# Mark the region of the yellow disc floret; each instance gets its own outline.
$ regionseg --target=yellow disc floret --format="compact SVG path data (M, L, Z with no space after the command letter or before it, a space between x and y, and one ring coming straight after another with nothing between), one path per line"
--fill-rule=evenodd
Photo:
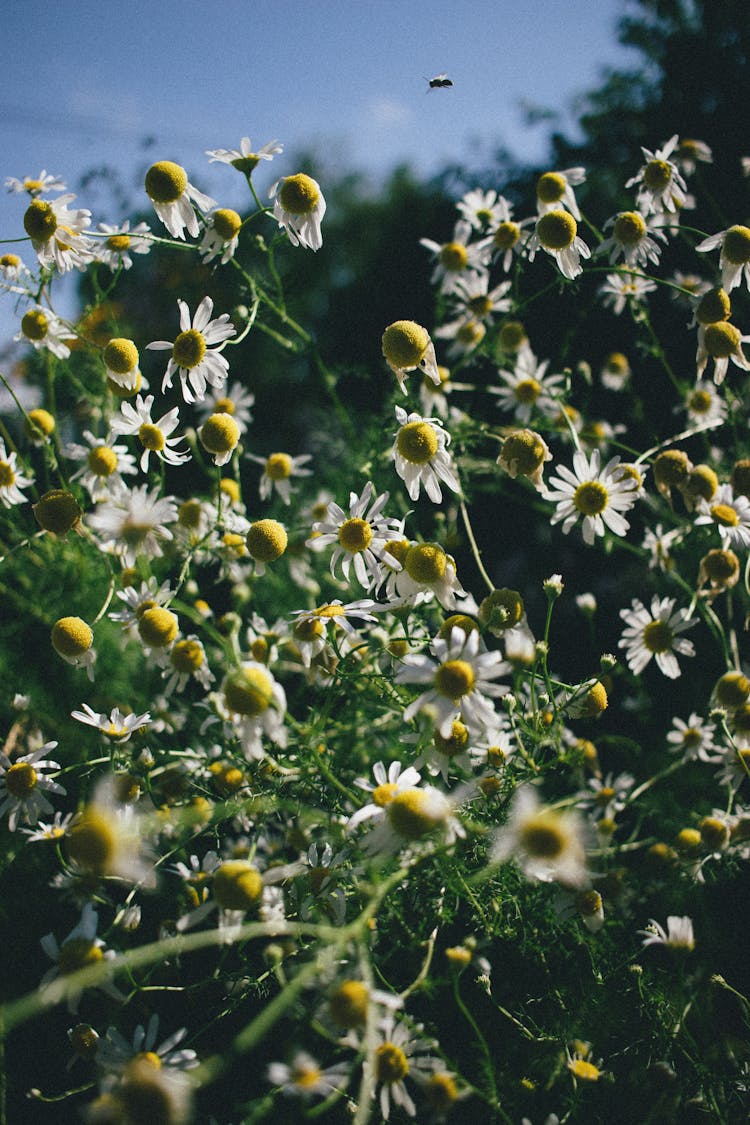
M441 249L439 255L439 261L443 268L448 272L460 272L466 268L468 261L468 254L465 246L461 243L455 241L444 244Z
M556 203L562 199L566 189L567 182L564 176L555 172L548 172L539 177L536 187L537 198L543 203L548 205Z
M605 485L599 481L589 481L581 484L576 488L573 497L573 504L580 513L585 516L596 516L605 510L609 501L609 494Z
M354 517L344 521L339 527L338 538L340 544L349 554L357 554L367 549L372 541L373 535L371 526L366 520Z
M229 674L224 681L223 688L225 702L228 709L237 714L253 717L260 715L270 706L273 700L273 683L269 674L262 667L246 666Z
M200 442L208 452L215 455L222 455L230 452L237 446L240 436L239 426L228 413L219 412L211 415L204 423L200 430Z
M382 338L382 351L385 358L393 367L400 369L415 367L421 362L428 348L430 339L427 330L415 322L407 320L403 320L392 323L385 331Z
M33 200L24 214L23 225L26 232L34 242L47 242L54 234L58 226L57 218L50 203L39 200Z
M138 624L138 630L141 637L148 646L155 648L165 648L172 644L178 633L179 624L176 615L167 609L158 606L146 610L140 617Z
M175 670L182 674L192 674L202 667L204 662L204 650L200 642L194 639L187 638L177 641L170 652L170 661Z
M139 362L139 352L133 341L126 338L112 338L104 349L103 354L104 363L109 370L118 375L126 375L135 371Z
M223 909L245 911L254 906L260 897L263 886L261 875L255 867L247 860L229 860L224 862L217 868L213 878L213 893L216 900Z
M44 440L54 432L56 423L52 414L42 408L37 408L28 412L24 424L24 430L29 438L36 441L40 439Z
M728 295L722 287L716 287L708 290L701 298L694 313L699 324L704 325L726 321L731 315L731 303Z
M636 245L643 239L647 232L645 220L639 212L621 212L614 223L613 232L616 241L627 247Z
M426 464L433 458L438 449L438 436L435 427L424 421L415 421L408 423L401 427L397 435L396 444L398 452L407 461L413 464Z
M267 459L265 466L265 473L271 480L278 481L288 479L292 471L292 459L289 454L283 453L273 453Z
M222 208L215 211L212 216L214 229L221 238L225 241L229 241L235 237L239 232L242 225L242 221L240 216L235 210Z
M89 807L83 812L78 820L69 831L67 846L69 858L81 868L95 874L101 874L107 871L115 851L116 843L114 832L107 819L93 808Z
M703 340L705 349L709 357L721 359L740 354L741 334L735 326L727 322L709 324L705 329Z
M577 236L577 222L569 212L560 210L556 210L545 213L536 223L536 233L542 246L547 250L554 251L561 251L571 246Z
M330 994L328 1002L330 1014L336 1023L347 1029L355 1028L363 1025L366 1021L369 997L369 989L364 982L357 980L345 980Z
M473 689L475 681L475 675L472 666L469 662L459 659L454 659L444 663L436 670L434 680L437 691L448 699L456 701Z
M246 535L246 546L251 557L258 562L265 563L273 562L283 555L287 547L288 541L287 532L281 523L272 519L262 519L252 524Z
M723 241L722 250L724 257L731 263L735 265L744 264L750 261L750 228L742 225L734 225L726 231Z
M315 209L320 201L320 192L316 183L312 178L303 173L299 173L285 178L279 191L279 200L284 210L295 215L311 214Z
M401 1081L409 1072L409 1066L407 1058L402 1049L392 1042L385 1042L377 1047L375 1054L375 1069L377 1080L386 1084L391 1084Z
M440 581L444 576L448 563L448 555L438 543L423 543L410 546L402 563L408 575L416 582L423 584L430 584Z
M47 335L49 323L48 319L44 313L37 309L28 311L22 318L21 323L21 331L26 338L33 341L39 341L44 339Z
M23 801L36 788L38 781L37 773L29 762L17 762L10 766L5 774L5 785L9 795Z
M198 366L202 361L206 352L206 340L200 331L192 328L179 333L173 345L173 359L178 366L189 370Z
M89 625L81 618L74 616L60 618L54 625L51 634L52 645L60 656L69 659L79 657L89 650L93 642L93 632Z
M171 161L160 161L151 166L148 170L145 179L145 190L153 202L164 204L174 203L182 196L188 185L188 179L186 171L179 165Z

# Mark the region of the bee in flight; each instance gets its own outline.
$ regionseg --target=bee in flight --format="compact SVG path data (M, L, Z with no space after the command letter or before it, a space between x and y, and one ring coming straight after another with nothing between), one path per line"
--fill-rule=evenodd
M449 78L447 74L443 73L429 79L425 79L428 83L428 89L438 89L449 88L453 86L453 81Z

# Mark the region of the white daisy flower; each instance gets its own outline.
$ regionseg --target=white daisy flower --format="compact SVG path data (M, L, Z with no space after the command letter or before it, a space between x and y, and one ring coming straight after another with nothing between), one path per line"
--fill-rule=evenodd
M269 141L256 151L253 151L250 138L246 136L241 139L239 150L228 150L224 149L206 150L210 162L220 162L231 165L239 171L249 176L261 161L270 161L276 155L283 151L283 145L276 140Z
M727 321L700 325L698 332L698 346L696 356L697 376L701 377L710 359L714 359L714 383L719 386L725 379L730 359L733 364L744 370L750 370L750 364L744 354L742 344L750 342L750 335L742 335L736 327Z
M245 389L240 383L236 382L220 388L213 394L208 393L205 399L196 406L199 416L204 419L215 413L226 413L232 416L239 429L241 434L245 433L253 419L252 408L255 402L255 394Z
M382 611L392 610L399 604L417 606L436 598L442 607L449 611L457 608L457 598L469 597L458 579L455 561L438 543L432 542L411 543L407 540L392 540L386 546L389 556L398 560L395 568L384 562L387 604Z
M17 452L7 452L4 440L0 436L0 503L6 508L25 503L27 499L21 490L33 484L33 478L19 471L17 463Z
M717 727L714 723L706 722L699 714L692 712L687 722L677 717L672 720L673 729L665 736L671 753L682 753L684 761L698 760L713 763L721 760L722 756L721 747L713 742Z
M61 976L66 976L105 960L112 960L115 956L115 951L106 949L103 940L97 937L98 914L92 903L86 903L82 909L80 920L60 945L52 932L41 938L40 943L44 951L54 964L43 976L39 987L43 989L47 985ZM121 1001L126 999L111 982L105 980L97 986L114 999ZM70 1012L76 1012L81 992L73 990L68 997L68 1007Z
M722 288L728 293L743 282L750 290L750 230L747 226L736 224L700 242L695 249L700 252L706 252L721 247L719 266L722 273Z
M740 494L735 496L731 484L722 484L711 500L700 499L698 507L699 514L695 521L696 525L713 525L718 527L723 545L736 548L750 548L750 499Z
M501 863L511 859L519 865L527 878L544 882L556 881L567 887L582 887L588 883L583 827L578 813L541 806L536 790L528 784L520 787L515 793L507 822L496 835L492 851L492 862Z
M273 1085L279 1087L284 1095L299 1097L306 1101L315 1096L323 1098L343 1089L347 1084L350 1066L347 1062L340 1062L323 1069L314 1057L303 1051L297 1051L290 1063L272 1062L267 1067L267 1079Z
M517 421L527 423L535 410L550 418L559 408L559 399L565 380L562 374L547 374L548 360L540 362L529 348L519 353L515 367L512 371L504 369L499 370L498 374L504 385L497 387L488 387L489 393L498 396L500 409L513 411Z
M269 191L269 198L274 199L273 214L279 226L285 229L291 243L295 246L299 245L316 251L322 247L321 223L326 210L326 202L319 185L313 178L303 173L281 178L274 183Z
M683 539L683 531L679 528L671 529L666 532L661 524L657 524L653 529L647 529L644 536L643 547L649 554L649 568L664 571L670 571L674 566L674 561L670 553L673 546L678 544Z
M450 435L435 419L424 418L416 412L408 413L397 405L395 411L400 428L396 435L391 453L398 475L405 481L410 499L418 500L422 484L429 498L436 504L442 501L441 481L455 493L460 493L460 486L453 461L447 449L450 442Z
M120 622L127 627L136 627L145 609L167 606L176 593L166 581L160 585L155 577L151 576L148 580L141 582L140 587L128 586L121 590L116 590L116 596L125 606L117 611L107 614L111 620Z
M58 358L65 359L71 354L69 345L76 337L60 318L50 311L37 307L25 313L21 321L21 331L14 337L14 341L30 344L37 351L49 351Z
M487 240L471 244L472 227L471 223L462 219L456 222L452 240L442 245L428 238L420 238L420 244L430 251L436 260L431 279L432 284L440 283L440 292L445 294L452 293L459 281L469 275L486 273L491 251Z
M121 557L125 566L130 567L134 566L139 555L149 558L159 557L163 554L162 543L173 539L173 534L168 525L177 522L177 504L173 497L160 497L158 488L149 492L147 484L130 490L119 490L87 516L88 527L102 537L102 549Z
M199 252L206 265L220 255L221 265L226 264L235 254L242 225L241 217L236 211L226 208L218 208L205 217L205 227L202 240L199 247Z
M543 498L558 505L551 519L553 525L563 520L563 531L566 535L578 521L582 520L582 533L585 544L591 546L597 536L604 536L606 528L616 535L624 536L630 526L622 513L633 507L638 485L633 477L622 472L619 456L612 458L604 467L600 468L600 452L595 449L589 457L580 450L574 454L572 470L558 464L558 475L550 478L553 489L544 489Z
M627 305L635 309L646 293L656 290L656 281L631 274L623 272L608 275L599 292L602 297L604 305L611 307L614 315L620 315Z
M114 878L152 888L156 882L155 870L147 849L147 819L136 806L135 800L139 794L139 787L135 788L134 794L121 799L115 776L110 773L97 783L92 799L72 821L67 837L67 852L72 865L85 878Z
M65 788L44 774L51 770L59 771L61 767L58 762L46 758L46 754L57 747L57 741L51 741L31 752L11 759L0 750L0 816L8 813L8 829L14 832L20 820L27 824L36 825L41 815L51 813L53 808L46 794L66 794Z
M683 952L691 952L695 947L695 940L692 919L688 916L667 916L667 930L654 920L650 919L646 929L638 932L644 939L642 943L644 948L651 945L664 945L676 951Z
M388 1121L392 1104L402 1110L410 1117L416 1117L416 1107L405 1085L405 1078L414 1076L414 1072L424 1068L426 1075L433 1072L432 1059L419 1059L419 1053L428 1051L431 1045L424 1039L415 1035L404 1023L399 1023L391 1017L383 1024L378 1034L378 1041L372 1058L368 1053L364 1066L372 1072L373 1086L373 1098L377 1096L383 1121Z
M462 217L466 221L476 230L483 232L493 231L502 222L510 218L510 206L507 200L494 190L484 191L480 189L472 189L463 196L456 206Z
M215 698L215 704L220 717L233 726L239 738L246 758L259 760L263 758L264 752L261 739L264 734L270 741L283 748L286 744L287 734L284 724L286 709L286 697L284 689L274 678L267 666L256 661L242 661L239 667L226 675L222 684L221 691Z
M130 269L133 263L131 254L148 254L153 244L152 240L146 236L152 234L146 222L140 222L130 231L130 221L126 220L123 224L117 226L104 223L98 223L98 231L107 236L101 243L97 241L94 253L96 260L108 265L113 272L119 268Z
M309 669L313 657L322 651L327 643L329 634L340 628L351 638L356 638L356 630L349 617L362 623L374 623L377 619L370 611L376 604L370 599L361 599L344 605L340 600L336 599L312 610L299 610L289 614L294 620L291 636L300 652L304 666Z
M14 291L26 292L25 290L16 288L8 283L27 281L31 276L30 272L18 255L11 253L0 254L0 283L2 287Z
M91 259L91 241L82 233L91 222L91 212L85 209L71 209L67 206L76 196L72 194L66 194L53 201L33 200L24 216L24 229L30 238L40 264L46 268L56 267L61 274L73 268L84 269Z
M409 683L431 685L404 710L404 721L410 721L418 712L425 711L445 739L451 735L453 722L460 718L471 731L479 733L487 726L497 726L498 719L490 698L505 695L509 689L504 685L492 682L512 669L497 651L480 651L480 635L476 629L467 634L461 628L453 627L447 640L437 636L430 645L435 659L423 654L406 655L396 675L396 684Z
M59 842L64 838L68 831L75 814L71 813L64 814L59 811L54 814L53 820L49 822L38 821L35 828L20 828L20 832L28 837L28 842Z
M207 691L215 678L208 665L203 644L195 634L190 634L177 640L158 662L163 664L162 677L167 680L164 690L166 696L170 696L175 691L181 692L192 678L196 681Z
M5 185L8 191L14 193L27 193L34 198L43 193L64 191L66 187L65 181L49 173L43 168L36 177L25 177L21 179L10 177L5 178Z
M554 258L563 276L571 280L577 277L582 271L581 258L588 259L591 255L591 250L577 233L578 228L576 220L571 213L558 207L545 212L536 222L535 230L528 243L528 258L532 262L538 249L542 249Z
M694 173L697 163L713 163L712 151L709 145L703 141L690 138L680 138L677 153L675 159L686 176Z
M717 425L724 421L727 415L727 404L716 391L712 384L699 380L687 394L685 400L684 407L691 422L708 427Z
M382 337L382 353L389 366L396 376L402 393L406 394L405 377L407 373L418 368L431 379L436 386L440 386L442 381L436 358L435 348L427 330L416 322L405 320L394 322L386 328Z
M500 195L496 207L496 220L491 229L492 233L485 241L490 250L491 259L496 262L501 259L501 267L504 272L509 272L512 264L514 255L520 254L525 247L525 241L522 237L524 229L534 223L534 218L530 217L519 222L512 220L512 206Z
M197 237L199 233L199 224L194 205L205 213L216 205L215 201L195 188L189 181L185 169L171 161L161 161L151 166L145 176L145 190L151 200L157 215L169 232L174 238L185 239L185 228L192 237Z
M449 297L465 318L480 321L491 321L496 314L508 312L512 306L512 299L506 296L512 285L512 281L504 281L489 290L489 278L487 274L470 274L458 281Z
M104 737L117 739L118 743L126 743L135 731L148 727L151 722L150 712L139 714L131 713L125 714L116 707L109 713L97 713L88 705L83 702L81 711L71 711L71 717L84 724L94 727L100 731Z
M107 498L113 489L117 490L125 486L123 474L133 474L137 472L136 462L125 446L116 444L112 438L100 439L87 430L82 433L87 445L72 443L66 447L66 456L75 461L85 461L84 465L71 475L71 480L80 480L89 493L94 502Z
M150 1018L146 1027L138 1025L134 1032L132 1041L128 1041L115 1027L109 1027L104 1037L98 1041L95 1058L97 1065L107 1071L120 1072L134 1059L147 1055L155 1066L181 1070L191 1069L198 1066L199 1062L195 1051L189 1048L182 1048L178 1046L188 1034L187 1028L183 1027L158 1043L159 1016L155 1012ZM158 1062L154 1062L154 1055Z
M162 392L171 387L173 374L177 372L181 381L184 400L188 403L202 400L205 396L207 384L215 388L223 387L227 378L229 364L221 353L221 344L237 333L226 312L212 321L213 301L206 295L199 305L191 321L188 305L183 300L178 300L181 331L174 342L160 340L147 344L147 350L168 350L172 352L162 383ZM210 345L220 345L212 349Z
M642 151L645 161L636 175L626 182L625 188L638 185L637 202L638 209L645 214L656 212L676 212L686 201L686 185L676 163L669 158L678 145L678 135L676 134L659 149L654 152L642 147Z
M311 475L312 471L304 466L313 458L309 454L294 456L281 452L273 453L266 458L247 453L247 458L265 467L260 479L259 490L261 500L268 500L275 490L284 504L290 505L292 490L290 478Z
M368 481L360 495L350 492L348 514L334 500L328 504L326 518L313 524L313 536L306 541L306 546L315 551L320 551L335 543L330 565L331 574L335 577L335 571L339 561L345 580L349 581L350 571L353 565L356 578L366 590L382 581L381 563L385 560L394 569L399 569L399 563L387 553L386 543L402 530L400 522L394 518L380 515L390 495L386 492L376 497L373 483Z
M582 218L573 191L573 187L585 182L586 176L584 167L575 167L566 170L546 172L539 177L536 187L537 207L538 214L542 215L552 210L559 209L567 209L578 222Z
M693 643L679 635L696 624L685 609L674 610L675 599L654 596L649 610L637 599L633 599L631 609L621 609L620 615L627 625L617 646L625 649L628 666L637 676L654 657L661 672L670 679L678 678L681 672L675 653L684 656L695 656Z
M451 341L446 352L446 357L453 362L467 355L479 346L485 338L487 331L486 327L482 321L471 317L462 316L455 320L445 323L434 331L437 338Z
M143 448L143 453L140 459L140 467L143 472L148 471L149 458L152 451L161 460L172 465L180 465L192 459L188 449L180 450L176 448L182 437L169 437L179 424L179 407L174 407L154 423L150 413L154 402L154 395L148 395L145 399L138 393L135 407L126 401L122 402L119 415L114 417L110 423L113 433L138 436Z
M387 772L383 762L379 761L373 767L374 784L364 777L357 778L354 783L357 787L372 794L372 801L359 809L347 820L346 831L350 832L366 821L380 822L384 819L386 806L399 792L409 790L419 785L421 778L420 773L413 767L403 768L399 761L390 762Z
M665 241L665 235L660 230L650 230L647 219L637 211L625 211L610 218L604 225L605 230L612 226L612 235L604 240L597 248L596 253L601 254L609 253L609 263L614 264L621 255L628 267L646 269L649 263L658 264L662 250L654 238Z

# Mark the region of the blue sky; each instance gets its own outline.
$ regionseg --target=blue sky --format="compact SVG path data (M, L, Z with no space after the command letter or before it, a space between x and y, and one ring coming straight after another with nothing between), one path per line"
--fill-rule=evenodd
M245 134L257 145L278 137L289 155L306 146L321 152L327 165L343 171L356 167L377 176L404 159L425 175L452 161L470 162L504 144L521 158L541 160L545 149L545 126L526 127L520 107L523 101L561 111L563 124L573 127L566 112L574 96L596 84L604 67L632 61L616 41L616 22L628 0L354 0L283 0L279 3L233 0L199 3L195 0L64 0L22 3L10 0L3 15L3 88L0 94L0 177L35 175L43 168L63 178L98 221L121 221L106 193L80 191L81 176L103 164L117 171L133 197L140 200L141 171L153 161L169 158L185 165L193 182L228 207L244 205L240 178L225 166L207 163L206 148L236 148ZM0 192L0 239L19 237L26 199ZM279 175L296 171L281 156L260 175L260 189ZM427 92L425 78L445 70L454 81L453 89ZM0 297L0 348L14 324L7 298Z

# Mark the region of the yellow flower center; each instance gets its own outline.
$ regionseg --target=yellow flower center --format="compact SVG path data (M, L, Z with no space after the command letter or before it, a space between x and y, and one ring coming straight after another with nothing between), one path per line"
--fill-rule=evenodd
M513 393L518 402L522 404L531 404L537 401L542 389L540 383L531 377L520 381L513 387Z
M397 437L397 450L404 459L414 464L426 464L432 459L438 449L438 436L434 427L425 421L415 421L406 424L400 428Z
M397 783L386 782L380 785L375 788L372 794L373 803L382 809L391 802L398 788Z
M672 169L667 161L654 159L648 162L644 169L643 176L643 180L647 188L652 192L663 192L668 186L672 178Z
M577 510L585 516L596 516L606 509L609 499L608 489L599 481L589 481L581 484L577 487L573 495L573 503Z
M731 505L721 503L712 506L710 510L711 517L721 526L726 527L735 527L739 525L740 519L737 512Z
M578 894L576 898L576 906L580 914L585 917L589 917L598 913L602 907L602 898L599 892L595 890L587 890Z
M118 461L117 456L113 449L105 445L101 445L90 450L87 456L87 463L89 470L99 477L105 478L109 476L117 469Z
M716 358L727 358L733 355L740 354L741 335L738 329L732 324L726 322L709 324L706 328L704 335L704 345L709 356Z
M493 234L493 241L496 248L501 251L506 251L513 248L519 240L521 232L521 228L517 223L510 221L504 221L498 227Z
M170 161L161 161L151 166L145 176L145 190L153 202L167 204L176 202L184 193L188 184L187 174L182 166Z
M499 335L500 346L504 352L515 353L527 342L528 338L522 323L514 320L515 321L507 321L501 328Z
M404 568L409 576L417 583L430 585L439 581L443 578L448 564L448 556L439 544L433 543L424 543L410 546L403 561Z
M139 361L139 353L135 345L131 340L124 338L112 338L104 349L103 357L106 367L115 374L124 375L131 373L136 369Z
M31 239L36 242L44 242L49 240L57 229L58 223L52 206L47 202L39 200L33 200L30 204L25 213L23 221L24 229Z
M409 1072L409 1064L406 1056L401 1048L389 1041L378 1046L375 1053L375 1068L377 1080L386 1084L391 1084L401 1081Z
M727 230L723 240L723 255L732 265L744 264L750 261L750 228L740 225L735 225Z
M406 789L396 794L387 807L386 812L390 824L399 836L407 840L419 840L437 827L443 819L442 808L434 804L434 798L428 793L415 787Z
M263 885L261 875L248 860L230 860L222 863L213 876L213 891L215 899L223 909L245 911L255 905L261 894Z
M691 393L688 399L688 409L694 413L699 414L704 414L710 411L713 401L713 396L710 392L700 389Z
M91 966L103 960L103 954L100 947L86 938L71 938L63 944L58 953L57 964L62 974L67 975Z
M536 232L541 244L546 250L561 251L568 248L573 244L577 234L577 222L569 212L561 210L553 210L545 214L537 221Z
M369 995L368 986L359 980L346 980L337 988L333 991L329 998L329 1009L332 1017L336 1023L345 1028L349 1029L361 1026L366 1020Z
M132 1062L137 1063L144 1063L158 1070L163 1066L162 1061L158 1055L152 1051L139 1052L133 1059Z
M523 476L529 476L535 473L544 462L547 450L546 445L540 435L528 429L523 429L512 434L505 440L502 450L502 458L505 463L511 465L515 463L515 471Z
M232 554L239 558L245 554L246 549L245 540L240 534L228 532L222 536L222 545Z
M486 295L479 295L472 298L468 301L468 307L473 314L481 318L489 315L492 311L493 305L491 299Z
M624 246L635 246L647 235L647 228L643 216L637 212L623 212L616 219L613 230L614 238Z
M70 830L68 838L68 853L71 860L85 870L97 874L105 871L108 867L115 850L116 842L114 833L107 819L91 808L87 808L78 821Z
M459 658L442 663L435 673L435 686L438 692L447 698L456 701L466 694L472 691L475 683L475 673L470 663Z
M152 423L142 423L139 428L138 433L139 438L143 446L147 450L157 452L165 449L166 440L163 433L159 427Z
M601 1072L594 1064L582 1059L573 1059L568 1063L568 1067L572 1074L579 1080L593 1082L598 1080Z
M238 443L240 435L239 427L232 417L228 413L219 412L211 415L202 426L200 432L201 443L208 452L217 455L226 454L235 448Z
M338 532L338 539L341 546L350 554L357 554L367 549L372 541L373 533L371 526L367 521L360 518L350 518L342 523Z
M213 213L213 225L214 229L223 241L229 241L235 237L239 232L241 228L242 222L241 218L237 212L231 209L219 209Z
M178 510L178 523L182 527L194 530L200 526L203 509L201 502L197 499L190 499L181 503Z
M260 715L270 706L273 700L273 683L269 674L260 668L246 667L232 673L225 680L223 689L226 705L229 710L238 714L253 717Z
M5 775L5 783L7 791L10 795L20 800L24 800L36 787L38 780L38 775L29 762L19 762L10 766Z
M190 329L180 333L173 344L173 359L181 368L191 369L199 365L205 356L206 348L206 342L202 333L195 329Z
M0 488L7 488L14 484L17 476L8 461L0 461Z
M21 322L21 329L26 338L33 341L40 341L46 337L49 323L47 318L41 310L31 310L24 315Z
M178 620L175 614L162 607L154 607L146 610L140 617L138 624L138 630L141 637L148 646L156 648L164 648L169 646L176 638L178 631Z
M53 626L51 634L52 645L60 656L70 658L79 657L89 650L93 642L93 632L88 624L82 618L71 616L59 619Z
M730 833L728 826L722 821L716 817L706 816L700 821L699 828L703 844L710 850L717 850L726 846L729 841Z
M547 859L554 859L561 855L565 847L565 836L561 828L559 816L553 812L543 811L532 816L524 823L519 834L519 842L523 851L532 858Z
M37 408L30 411L24 423L24 430L31 439L35 441L46 438L54 432L55 426L55 419L49 412L41 408Z
M382 351L385 358L394 367L400 369L418 366L424 356L429 344L429 335L425 328L413 321L403 320L392 323L385 331L382 338Z
M727 320L731 314L731 301L724 289L719 287L711 289L702 296L696 309L696 318L700 324L706 325Z
M293 634L296 639L303 642L310 642L324 635L325 629L322 623L315 617L298 619L293 628Z
M238 482L230 478L223 478L220 484L220 488L222 493L227 496L232 504L237 504L240 499L240 488Z
M435 731L433 737L434 744L437 750L449 758L453 758L464 751L468 743L469 730L462 722L455 720L452 724L450 737L445 738L441 735L439 729Z
M463 244L456 242L450 242L443 245L440 251L439 257L440 263L447 272L458 272L464 270L468 262L468 254L466 248Z
M716 694L718 702L722 705L734 710L739 708L747 701L750 694L750 680L741 673L736 671L727 673L720 678L716 686Z
M567 184L565 177L558 173L552 172L547 172L538 179L536 187L537 198L544 204L552 204L560 201L564 195Z
M460 343L467 347L475 345L481 342L486 333L486 329L484 325L476 321L472 320L460 326L456 334L456 340Z
M458 1089L452 1076L446 1072L436 1072L429 1078L425 1088L425 1094L431 1108L439 1113L444 1113L450 1109L459 1097Z
M178 673L191 674L201 668L204 662L204 651L200 642L193 639L184 639L175 643L170 655L172 665Z
M246 535L246 544L251 557L258 562L265 563L273 562L283 555L287 547L288 541L287 532L281 523L272 519L262 519L252 524Z
M304 1091L313 1087L321 1080L321 1071L316 1065L303 1063L295 1065L292 1071L292 1081L297 1088Z
M228 397L217 398L214 404L216 412L234 415L236 411L235 403Z
M287 453L274 453L269 456L266 462L265 469L265 474L272 480L277 481L286 479L290 477L292 470L292 458Z
M131 239L129 235L125 233L111 235L107 238L105 244L106 248L116 253L124 253L130 248Z
M674 632L668 624L660 620L656 620L648 623L643 629L642 634L642 639L644 644L649 651L656 654L666 652L670 650L674 639Z
M320 201L320 192L317 185L313 179L305 174L299 173L285 178L279 192L279 200L283 209L291 214L300 215L313 213Z
M82 511L75 498L71 493L61 489L56 489L44 494L38 503L33 506L35 518L40 527L57 535L63 536L80 522Z

